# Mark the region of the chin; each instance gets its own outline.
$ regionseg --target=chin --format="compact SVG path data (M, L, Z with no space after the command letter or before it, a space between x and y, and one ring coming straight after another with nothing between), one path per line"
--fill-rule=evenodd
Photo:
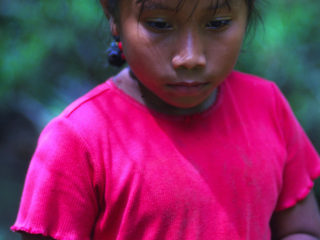
M193 101L194 102L186 101L181 101L177 102L169 103L168 104L176 108L187 110L190 109L202 108L205 104L206 101L204 100L202 101L195 101L197 102Z
M183 110L189 110L192 112L199 112L207 110L215 102L216 98L216 94L212 94L212 92L208 95L205 93L201 96L198 95L193 97L178 98L174 100L176 101L166 102L170 105L176 108Z

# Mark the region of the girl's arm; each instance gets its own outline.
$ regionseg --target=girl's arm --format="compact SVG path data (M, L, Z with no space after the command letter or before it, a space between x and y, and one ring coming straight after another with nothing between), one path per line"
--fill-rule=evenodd
M283 240L318 240L319 238L312 236L308 234L293 234L289 236L282 239Z
M320 216L316 200L313 192L311 192L305 199L298 203L293 207L279 212L275 212L271 220L272 239L277 240L309 240L320 239Z

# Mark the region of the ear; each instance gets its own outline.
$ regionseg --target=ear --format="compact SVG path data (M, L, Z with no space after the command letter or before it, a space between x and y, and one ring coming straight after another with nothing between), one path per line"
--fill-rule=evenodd
M109 20L110 16L110 15L107 10L107 1L103 0L100 0L100 3L103 9L105 15Z
M105 16L106 16L109 22L110 29L113 36L119 36L118 26L117 25L113 16L109 13L108 9L107 2L106 0L100 0L100 3L103 8Z
M119 36L119 31L118 26L115 21L114 18L115 17L110 16L109 19L109 24L111 32L112 35L115 36Z

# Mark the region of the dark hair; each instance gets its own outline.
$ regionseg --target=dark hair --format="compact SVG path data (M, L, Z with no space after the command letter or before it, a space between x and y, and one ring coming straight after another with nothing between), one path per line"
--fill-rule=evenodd
M261 17L258 10L257 9L256 4L257 0L243 0L245 1L248 8L247 25L247 32L249 31L256 26L257 20L261 20ZM113 18L116 23L119 23L119 19L120 15L118 6L120 1L124 1L122 0L100 0L101 3L105 9ZM134 0L132 1L136 1L137 4L141 4L140 15L141 15L144 9L144 6L146 2L151 0ZM179 11L185 1L186 0L179 0L179 1L176 7L176 11ZM231 8L230 0L223 0L221 1L225 1L228 7ZM216 7L217 10L220 4L220 0L217 0ZM109 62L110 64L118 66L120 66L124 63L119 64L115 64L110 61Z

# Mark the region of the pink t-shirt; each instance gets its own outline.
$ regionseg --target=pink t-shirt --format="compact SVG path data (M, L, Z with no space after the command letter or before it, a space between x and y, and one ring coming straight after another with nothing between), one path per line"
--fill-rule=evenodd
M318 155L295 118L286 100L274 84L254 76L233 71L218 90L217 100L211 108L203 113L184 117L170 116L154 112L143 106L116 87L112 81L103 83L73 103L44 129L29 168L17 220L11 230L47 235L59 240L152 240L257 239L270 239L269 222L273 212L291 207L308 194L313 185L313 180L320 175L320 163Z

